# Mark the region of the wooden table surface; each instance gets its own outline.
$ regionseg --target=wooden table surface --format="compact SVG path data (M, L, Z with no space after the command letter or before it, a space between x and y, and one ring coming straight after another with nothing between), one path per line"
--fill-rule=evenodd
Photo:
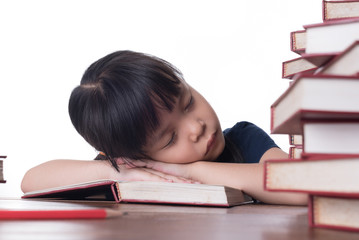
M332 240L359 239L359 233L340 231L335 230L310 228L308 224L306 207L285 206L254 204L245 205L227 208L200 207L142 204L122 204L99 202L86 203L82 202L75 202L69 203L49 201L9 199L0 199L0 208L24 209L33 208L52 208L92 206L111 208L123 212L122 216L114 218L94 220L0 220L0 240L17 239L34 239L38 240L63 239L69 240L76 239L86 240L97 239L144 239L148 240L175 239L185 240L200 239L219 239L223 240L232 239L271 239L275 240L284 239L315 239Z

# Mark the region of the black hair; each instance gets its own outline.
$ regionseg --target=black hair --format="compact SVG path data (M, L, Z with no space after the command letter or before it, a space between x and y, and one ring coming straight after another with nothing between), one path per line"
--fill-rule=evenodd
M143 150L149 137L155 132L159 125L158 109L164 109L171 112L178 97L179 97L181 84L183 77L180 71L165 60L146 54L130 51L117 51L102 58L90 65L83 75L80 85L72 91L69 102L69 115L76 130L88 143L101 153L94 159L99 160L109 160L115 169L119 170L115 158L120 157L124 160L149 158ZM225 149L216 161L224 161L243 162L240 150L225 136Z
M158 108L165 109L171 112L180 93L180 84L183 79L181 72L165 60L141 53L130 51L117 51L102 58L90 65L83 75L80 85L72 91L69 102L69 112L71 120L75 128L84 139L97 150L103 152L106 157L112 164L114 168L119 170L114 158L119 157L126 159L136 159L147 158L146 153L142 150L150 136L159 126Z

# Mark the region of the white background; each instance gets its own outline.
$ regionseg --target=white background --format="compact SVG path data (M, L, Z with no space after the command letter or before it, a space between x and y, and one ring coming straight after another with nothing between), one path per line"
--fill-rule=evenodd
M152 54L165 59L177 66L184 74L187 81L207 98L217 112L224 129L241 120L251 121L270 133L270 106L288 86L288 80L281 78L282 62L300 56L290 51L290 31L302 30L302 25L322 22L321 0L258 0L254 1L226 0L210 1L182 0L164 1L139 0L117 1L97 0L26 1L13 0L0 2L0 112L0 155L9 155L4 164L7 184L0 184L0 196L21 196L20 184L23 175L29 168L51 159L91 159L97 154L77 133L71 124L67 111L68 98L73 88L78 85L83 72L95 60L113 51L128 49ZM284 150L288 151L288 135L271 135Z

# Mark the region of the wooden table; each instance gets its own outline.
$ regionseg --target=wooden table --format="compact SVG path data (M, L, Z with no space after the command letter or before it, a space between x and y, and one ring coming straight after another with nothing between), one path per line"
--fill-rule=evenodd
M255 204L245 205L229 208L200 207L141 204L120 204L100 202L85 203L81 202L68 203L48 201L14 199L10 200L0 199L0 208L23 208L40 206L53 208L79 204L79 206L94 206L111 208L124 212L122 217L99 220L6 220L0 221L0 240L17 239L34 239L38 240L63 239L69 240L78 239L84 240L99 239L144 239L148 240L175 239L185 240L200 239L218 239L222 240L233 239L271 239L275 240L284 239L315 239L332 240L359 239L359 233L348 232L324 229L316 229L308 227L307 212L307 207L283 206Z

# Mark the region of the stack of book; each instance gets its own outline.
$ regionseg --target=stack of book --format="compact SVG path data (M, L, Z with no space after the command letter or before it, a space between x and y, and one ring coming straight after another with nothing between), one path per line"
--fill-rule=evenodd
M265 163L265 189L269 191L279 191L302 192L309 194L308 213L310 226L348 230L359 231L359 0L353 1L331 1L323 0L323 23L304 25L304 30L295 31L291 33L291 50L297 53L301 56L283 63L283 78L291 79L288 89L271 105L271 133L276 134L288 134L292 145L290 151L294 148L298 149L299 155L291 154L287 160L270 160ZM302 136L298 143L294 143L294 138Z
M5 156L0 156L0 183L6 183L6 179L5 181L3 171L4 169L3 160L7 157Z

